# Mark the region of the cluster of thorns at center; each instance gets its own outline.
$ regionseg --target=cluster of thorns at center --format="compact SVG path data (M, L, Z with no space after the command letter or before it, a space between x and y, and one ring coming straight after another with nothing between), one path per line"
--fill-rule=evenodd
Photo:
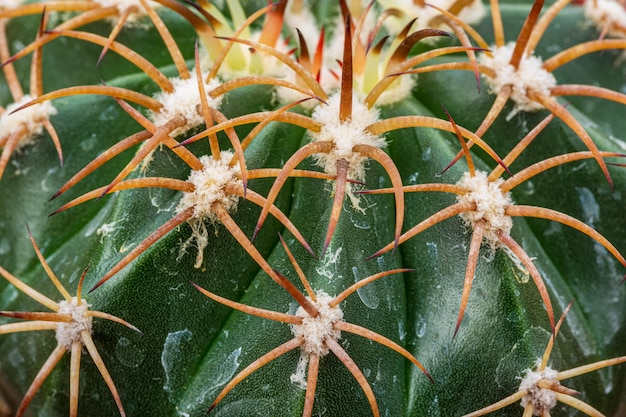
M13 61L34 52L31 81L33 100L21 106L16 112L57 98L85 94L109 95L145 129L124 139L104 152L71 178L52 198L58 197L117 155L142 143L141 148L110 184L85 194L60 207L54 214L110 193L136 188L167 188L189 195L198 190L197 182L161 177L126 178L163 145L175 154L195 173L205 170L204 157L232 168L232 178L222 184L219 193L235 200L243 198L261 207L260 217L250 239L231 217L232 208L222 197L204 203L211 213L198 209L198 204L179 205L178 213L141 242L96 283L92 291L106 282L169 232L186 222L203 225L208 220L221 223L246 251L275 282L288 291L310 317L317 318L316 296L285 244L285 248L307 292L308 298L263 258L253 242L270 213L315 257L314 251L293 223L274 203L288 178L303 177L334 181L332 209L321 253L329 247L339 220L346 195L358 200L358 194L393 194L395 202L395 231L390 243L367 259L379 256L438 223L460 215L472 232L461 302L454 334L459 330L469 297L481 246L488 244L492 250L502 248L531 275L546 308L551 328L555 334L554 312L545 283L531 258L510 234L510 228L498 226L481 206L481 199L502 199L507 202L497 208L499 218L534 217L556 221L581 231L602 245L625 267L626 260L605 237L578 219L552 209L515 204L507 195L517 186L547 170L571 162L594 158L612 187L612 182L605 159L625 156L599 150L587 132L555 97L566 95L593 96L626 104L626 95L598 87L574 85L555 85L547 95L528 89L526 98L539 104L551 113L519 142L503 159L481 138L513 95L513 85L501 87L490 110L475 133L458 125L446 110L447 120L415 115L378 119L360 127L356 138L343 153L336 152L342 137L315 140L297 150L281 168L247 169L244 151L270 122L281 122L303 127L312 137L329 127L315 117L289 111L306 101L315 101L320 109L339 99L333 128L351 124L356 105L374 111L377 99L401 77L430 71L469 70L488 79L496 76L494 69L477 61L476 52L491 54L488 44L468 25L449 12L441 9L442 17L463 45L439 48L410 57L409 52L418 41L430 36L449 36L445 31L430 29L410 31L412 21L396 38L383 74L362 97L355 93L355 78L364 75L368 61L378 61L387 39L374 43L384 17L364 44L360 38L371 3L355 23L344 0L340 3L345 26L338 94L324 90L322 83L323 30L314 55L309 54L305 39L299 33L300 55L297 59L277 48L286 2L271 4L251 15L228 37L217 37L213 27L219 23L205 10L198 8L199 15L169 0L158 1L182 15L194 26L214 60L210 71L202 72L197 45L193 70L189 70L177 45L158 15L145 0L139 1L159 32L177 68L180 79L197 88L197 112L206 129L180 142L175 138L181 130L194 128L182 113L157 122L127 103L135 103L154 115L165 112L163 101L126 89L104 85L71 87L44 94L41 82L41 47L62 35L103 46L99 62L109 50L131 61L154 81L163 95L176 94L177 81L167 77L147 60L115 40L126 21L138 11L136 5L125 9L96 7L90 2L52 2L47 5L25 6L21 14L43 13L42 23L36 40L10 59L5 34L5 20L20 13L0 12L0 57L15 101L23 96L12 66ZM448 167L465 156L469 178L484 177L485 185L494 190L492 195L482 195L461 181L456 184L435 183L404 186L394 161L383 151L385 133L404 128L433 128L454 133L462 149ZM249 114L229 119L219 109L220 97L238 87L267 84L296 91L304 97L274 110ZM578 135L588 150L550 157L513 174L508 168L556 116ZM241 76L222 83L219 74L232 47L238 44L252 49L256 53L272 57L296 73L296 82L266 75ZM557 0L540 19L543 1L536 0L520 32L509 64L516 69L533 51L549 24L569 0ZM457 195L457 202L437 212L403 233L405 194L409 192L442 192ZM542 63L547 73L580 56L603 49L626 49L625 40L599 39L565 50ZM306 343L296 336L251 364L230 382L214 402L214 406L245 377L277 357ZM216 301L246 313L294 325L302 324L302 317L262 310L231 301L196 286L201 292ZM352 373L364 391L375 415L379 413L373 392L357 366L333 338L325 338L324 343ZM406 357L430 377L422 365L401 346L369 330L340 320L331 324L335 330L355 333L387 346ZM354 191L364 185L363 162L370 158L382 166L391 180L392 188ZM320 355L310 353L304 416L311 414ZM75 29L85 24L118 15L109 38ZM476 169L469 149L475 144L498 163L488 175ZM84 11L52 30L45 30L47 10ZM364 279L331 300L330 307L337 307L351 292L379 278L406 270L393 270ZM491 1L496 48L506 44L497 1ZM4 149L0 161L0 177L22 133L0 139ZM467 61L416 67L433 57L461 52L467 54ZM257 19L267 16L258 42L238 37ZM266 197L248 187L249 179L276 178ZM210 156L198 157L184 146L208 137ZM306 159L315 155L328 172L296 169ZM232 153L220 149L217 134L224 131L232 147ZM242 141L236 133L236 126L258 123ZM60 143L48 119L43 122L53 139L62 162ZM203 246L198 232L196 268L202 264ZM472 48L470 37L480 46Z

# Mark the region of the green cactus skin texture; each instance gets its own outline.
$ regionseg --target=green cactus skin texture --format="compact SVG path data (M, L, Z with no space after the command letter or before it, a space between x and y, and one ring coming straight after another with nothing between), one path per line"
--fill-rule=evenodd
M252 0L131 2L120 6L86 1L0 2L0 104L0 412L0 416L363 416L626 416L626 249L626 71L625 4L620 0L556 1L447 2L435 9L418 1ZM52 352L55 363L41 375Z

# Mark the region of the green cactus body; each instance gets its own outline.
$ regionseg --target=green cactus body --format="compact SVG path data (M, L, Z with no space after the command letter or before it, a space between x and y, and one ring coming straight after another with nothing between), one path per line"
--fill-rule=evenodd
M363 130L383 139L384 157L362 144L353 145L346 170L348 180L342 201L333 199L341 190L341 162L324 160L341 145L320 145L317 159L307 156L285 180L261 229L257 223L279 170L299 151L311 145L317 121L313 107L329 106L349 71L330 59L333 42L344 41L340 6L332 1L288 2L282 35L292 43L276 38L271 45L285 52L298 46L301 68L311 78L304 80L262 48L237 43L215 79L223 83L250 75L282 77L300 90L291 95L256 79L221 96L214 143L205 138L175 150L162 143L123 180L158 178L178 180L169 188L160 184L117 191L48 217L51 212L86 193L109 184L128 163L140 145L117 155L51 202L47 202L63 184L105 150L145 128L109 96L72 94L52 101L57 113L49 117L62 143L63 167L59 166L57 149L44 133L12 155L0 180L0 264L5 271L56 302L64 298L47 278L25 229L27 223L44 257L69 294L75 295L83 269L89 265L82 294L90 309L114 315L142 332L94 316L91 335L128 416L204 416L253 416L300 416L313 398L312 415L391 416L464 416L520 391L520 382L551 342L552 326L574 300L557 334L547 367L561 371L600 361L604 368L562 382L569 394L610 416L624 415L626 387L626 289L619 285L624 275L626 174L623 157L626 145L624 40L614 40L614 46L574 60L553 71L558 86L575 84L600 86L616 93L608 99L580 96L558 98L594 141L591 147L557 116L509 165L506 154L551 112L519 110L509 99L497 119L478 136L483 142L441 174L482 124L495 99L484 75L479 88L468 56L483 50L442 54L421 65L464 63L455 70L436 70L401 77L410 79L405 97L370 106L377 115ZM260 111L266 114L234 128L241 141L260 123L265 124L242 154L248 178L243 180L237 151L231 165L239 182L227 192L241 194L231 208L220 202L210 205L216 215L201 220L201 238L192 222L181 221L105 282L99 281L147 237L191 206L181 206L181 196L194 188L183 152L215 159L215 150L233 150L232 141L219 126ZM38 312L46 309L6 279L0 282L0 344L0 416L14 415L40 368L59 343L50 330L10 332L9 323L23 322L3 312ZM66 35L43 44L43 93L83 84L117 87L151 96L163 88L112 49L96 67L103 46ZM515 184L504 209L513 225L494 229L494 240L472 242L476 228L454 213L415 234L412 228L463 201L462 176L500 169L503 181L533 164L572 152L587 152ZM301 281L304 275L315 293L334 297L362 279L395 270L357 289L338 304L343 329L335 344L348 354L366 382L361 381L334 349L320 355L314 395L305 388L314 360L294 329L310 294ZM179 48L191 75L195 72L194 43L199 36L209 51L203 59L215 59L214 42L228 43L198 29L209 27L228 38L243 20L266 4L257 0L211 12L215 20L193 10L194 19L162 6L158 12ZM534 51L545 60L574 45L596 40L599 32L584 16L582 7L567 5L548 27ZM122 414L93 357L83 352L79 375L78 415L103 417ZM70 355L64 355L31 400L25 415L67 416L71 400ZM115 41L141 54L167 77L180 75L153 24L146 18L123 27ZM395 37L375 48L388 26L379 33L366 52L382 58L361 62L358 48L351 48L354 64L354 109L359 109L374 84L385 78L382 68ZM34 41L41 14L7 18L8 6L0 6L11 54ZM403 62L423 52L457 45L462 25L440 18L428 22L457 35L450 39L435 35L417 43ZM515 41L531 6L521 1L500 4L506 41ZM256 369L214 403L226 385L251 363L292 339L292 349ZM289 28L298 4L317 18L303 33L308 49L308 57ZM520 207L533 206L560 212L587 225L579 227L526 215ZM287 322L238 311L197 290L238 303L291 316ZM536 266L541 282L506 243L509 234ZM490 13L472 26L489 42L495 41ZM29 56L13 63L23 87L29 85ZM74 30L108 36L112 23L101 21ZM470 290L464 282L472 248L479 250ZM523 415L518 397L493 415ZM551 416L583 415L559 399ZM318 35L323 24L326 60L316 67ZM52 30L68 17L66 12L51 12L47 26ZM203 123L175 137L179 143L206 129ZM0 93L4 106L14 101L6 81L1 82ZM369 11L372 23L390 5L383 0ZM367 8L356 1L348 6L357 18ZM314 96L300 105L272 112L301 98ZM251 33L261 30L264 14L249 27ZM353 324L379 336L344 330ZM303 239L290 232L284 222L292 224ZM283 3L268 11L276 19ZM233 19L233 29L216 23ZM238 73L224 73L245 61ZM319 69L320 90L312 87ZM146 107L129 102L147 116ZM461 130L463 147L454 131ZM278 210L289 220L276 219Z

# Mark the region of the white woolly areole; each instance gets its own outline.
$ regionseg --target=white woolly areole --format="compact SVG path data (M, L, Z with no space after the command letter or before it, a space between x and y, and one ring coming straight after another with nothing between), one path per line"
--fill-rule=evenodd
M387 144L384 138L370 134L365 130L368 126L379 120L379 112L376 108L369 109L353 95L352 117L344 122L340 121L339 115L340 101L340 93L335 93L329 99L327 105L322 104L318 105L312 115L312 119L321 124L321 130L317 132L310 132L313 141L329 141L335 145L333 150L328 154L318 154L314 156L317 165L321 166L327 174L336 174L336 164L338 160L345 159L349 164L348 176L355 180L363 180L365 175L363 163L367 158L352 151L353 147L357 145L369 145L380 149Z
M584 4L584 13L587 18L593 22L600 31L607 29L607 35L615 37L626 37L626 4L621 4L615 0L587 0Z
M79 341L82 343L81 332L86 331L91 335L92 329L92 317L86 316L88 309L88 304L83 298L79 306L77 297L73 297L68 301L64 300L58 303L60 307L57 313L71 316L71 322L61 322L57 325L56 334L57 342L68 350L70 350L73 344Z
M545 108L541 104L527 98L528 90L533 90L545 96L551 96L550 90L558 84L554 76L543 68L543 63L542 59L533 55L529 56L523 56L517 69L509 64L516 44L511 42L501 47L493 47L493 58L484 53L479 56L479 63L492 69L497 75L493 78L485 76L489 87L489 92L498 95L504 86L512 86L511 98L515 104L513 111L507 116L507 121L519 111L536 111Z
M176 209L178 213L182 212L192 207L194 208L193 216L188 222L192 230L192 235L181 247L180 256L185 253L188 246L195 240L198 251L194 267L199 269L203 261L203 253L208 243L208 232L204 221L209 219L212 223L218 221L212 207L214 203L220 203L225 210L231 212L236 209L239 199L238 195L226 193L224 187L229 184L243 186L239 164L228 166L234 154L229 151L221 151L220 160L216 160L211 156L203 156L199 158L203 166L202 170L192 171L187 181L195 186L195 191L184 193Z
M498 232L509 234L513 224L511 217L504 214L506 207L514 204L509 192L503 193L499 186L505 181L500 178L494 181L489 181L486 173L482 171L476 171L473 178L467 171L463 176L456 184L468 190L465 194L457 196L458 203L471 203L475 204L476 209L459 215L467 227L474 229L477 222L482 221L486 222L483 239L492 249L496 249L501 246L498 237Z
M0 0L0 9L5 10L10 10L15 9L21 5L26 0Z
M419 17L412 27L412 31L428 28L439 28L444 25L443 21L436 26L430 21L434 18L441 15L439 11L431 7L422 7L416 4L414 0L378 0L378 3L386 9L391 8L395 8L404 12L403 18L390 18L385 20L384 24L388 31L394 35L400 32L413 17ZM479 23L486 13L484 4L479 0L474 0L462 9L458 15L459 19L469 24ZM428 3L448 11L458 1L454 0L433 0ZM429 39L437 39L435 38L426 38Z
M35 98L29 95L24 95L21 100L7 106L4 112L0 117L0 139L16 133L25 128L26 132L22 137L16 149L31 143L35 136L40 135L43 131L43 121L58 113L49 101L31 106L11 114L10 113L25 104L33 100Z
M96 0L96 3L104 7L117 7L120 14L130 7L135 7L136 11L130 14L127 19L125 23L134 23L139 19L147 15L147 13L145 9L139 0ZM148 1L148 3L152 9L159 7L160 5L159 3L152 1Z
M542 380L547 380L551 382L558 383L558 379L557 378L558 372L547 366L544 371L533 371L530 369L526 369L526 374L522 380L519 389L520 391L524 390L528 390L528 393L521 400L521 406L525 408L527 404L531 403L533 408L533 415L539 416L543 414L544 410L549 412L557 403L556 394L552 391L548 389L538 387L537 384Z
M335 323L343 320L343 313L339 306L332 308L329 305L334 298L322 291L316 295L317 301L311 302L318 308L319 312L318 317L312 317L300 306L294 315L302 318L302 324L297 325L295 324L291 325L292 332L296 338L301 337L304 339L303 352L308 355L314 354L321 358L330 351L325 342L329 339L336 341L341 337L341 331L334 328Z
M194 72L189 79L185 80L177 77L170 80L174 86L174 91L170 93L166 92L161 92L155 95L154 99L158 101L163 106L159 112L150 112L149 118L158 128L178 116L183 116L186 121L185 125L174 130L171 135L176 136L181 134L206 122L202 116L200 96L197 82L197 78ZM207 84L205 84L205 89L208 105L214 108L218 108L221 103L222 96L215 98L210 97L209 93L221 84L215 77ZM202 74L204 79L206 74Z
M238 185L242 186L241 173L239 163L232 166L228 165L233 157L233 153L229 151L221 151L220 156L220 160L216 160L211 156L203 156L199 158L203 166L203 170L193 170L189 176L187 181L195 186L195 190L191 192L185 192L177 208L177 212L181 212L191 207L194 208L194 218L203 219L209 219L214 222L217 219L212 209L213 204L219 202L227 211L231 212L236 208L239 198L236 194L228 194L224 191L224 187L229 184Z

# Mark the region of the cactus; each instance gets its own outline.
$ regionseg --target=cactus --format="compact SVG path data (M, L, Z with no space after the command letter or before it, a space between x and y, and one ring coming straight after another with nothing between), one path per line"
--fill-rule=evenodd
M626 189L624 119L626 84L624 3L617 0L556 1L429 4L415 1L245 1L181 3L164 0L117 5L86 1L0 4L0 56L2 65L0 132L0 416L249 416L349 415L353 416L624 415L626 408L626 292L624 288L626 233L623 200Z

